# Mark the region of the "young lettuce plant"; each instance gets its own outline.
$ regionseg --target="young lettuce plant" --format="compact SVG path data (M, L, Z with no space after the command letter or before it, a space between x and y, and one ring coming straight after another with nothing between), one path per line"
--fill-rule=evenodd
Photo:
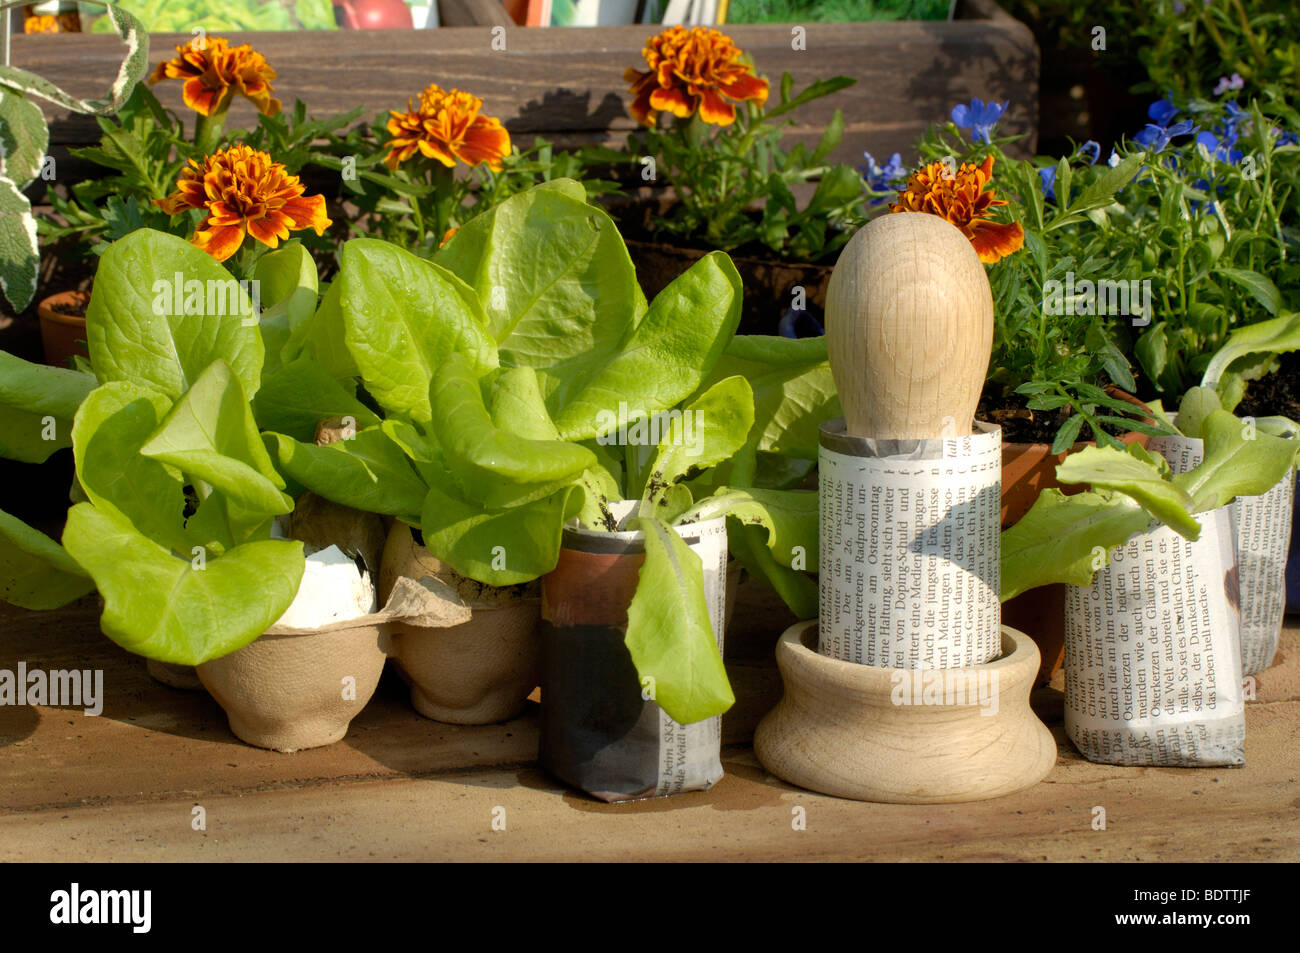
M94 378L59 371L55 428L73 411L70 430L56 429L73 448L81 501L70 508L61 548L46 537L36 539L4 521L9 543L36 555L63 574L65 587L97 588L105 602L101 625L106 635L132 652L161 661L194 665L239 649L269 628L293 601L304 569L302 543L270 537L273 519L292 510L293 502L261 439L249 399L260 391L265 348L256 310L241 284L208 255L176 236L140 229L114 243L101 260L87 316L87 337ZM273 293L302 286L298 254L293 245L259 262ZM271 298L267 336L274 337L276 316L292 310L291 301ZM21 384L29 368L0 366L0 382ZM16 586L8 559L1 562L5 587ZM44 593L47 605L69 593Z
M711 379L739 320L740 280L725 254L708 255L648 304L640 292L627 251L609 216L585 203L581 185L560 179L510 199L466 224L430 263L387 243L359 238L343 246L340 274L300 333L291 330L277 371L255 402L280 469L294 482L330 500L394 516L421 529L426 547L458 573L495 586L536 580L555 566L564 525L573 518L590 527L616 528L607 504L620 498L641 501L635 524L648 534L643 592L663 588L655 611L643 596L630 610L628 644L643 675L655 676L659 703L682 724L723 712L733 701L706 615L699 562L670 528L676 521L707 518L688 480L729 460L747 445L754 422L754 390L742 376ZM797 545L815 551L816 494L805 493L777 508L765 487L715 493L742 519L768 528L770 552L788 566ZM352 413L350 438L315 447L308 431L326 413L323 405L290 404L310 380L339 382L333 396L346 396L349 377L356 375L379 412ZM620 429L649 428L652 419L664 424L659 439L616 447ZM723 512L716 500L708 516Z
M1002 534L1002 597L1004 601L1032 588L1058 582L1087 586L1096 570L1106 566L1109 552L1158 520L1189 540L1198 539L1201 526L1194 516L1226 505L1237 497L1264 494L1283 477L1296 459L1296 445L1293 441L1254 430L1226 410L1215 409L1206 414L1196 427L1205 444L1202 464L1182 474L1172 475L1168 464L1135 444L1122 451L1109 447L1089 447L1068 456L1057 468L1057 479L1064 484L1091 484L1090 490L1068 496L1054 489L1043 491L1028 514Z

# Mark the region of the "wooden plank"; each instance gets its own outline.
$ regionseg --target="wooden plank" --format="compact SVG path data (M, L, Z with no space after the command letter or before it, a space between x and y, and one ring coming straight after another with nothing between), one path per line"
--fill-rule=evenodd
M240 859L245 860L405 859L762 860L1300 860L1300 833L1291 821L1300 798L1300 749L1294 744L1300 716L1300 622L1289 621L1277 663L1257 679L1257 700L1247 706L1247 765L1239 770L1122 768L1091 764L1078 756L1062 735L1060 686L1036 693L1034 708L1054 730L1061 753L1046 781L1017 795L978 804L923 807L859 804L802 792L767 775L744 745L724 749L725 779L710 792L636 804L600 805L547 779L535 766L536 727L532 713L507 725L467 728L437 725L413 714L397 681L389 678L343 742L326 748L285 756L240 745L226 730L222 713L207 696L169 690L147 678L141 664L98 635L94 599L44 615L0 606L0 666L102 667L108 704L98 719L62 709L0 708L0 860ZM728 640L729 667L740 703L726 733L734 740L773 702L780 685L765 652L761 620L771 614L763 598L750 591L739 603ZM190 810L198 802L208 811L208 831L192 831ZM491 832L491 810L506 808L507 832ZM1107 831L1091 830L1092 809L1107 808ZM791 828L792 808L806 808L807 831Z
M486 112L501 117L518 141L527 144L541 132L567 145L589 142L620 143L635 124L626 111L627 90L622 71L642 63L639 52L649 32L642 26L574 29L504 29L505 50L494 49L489 27L462 27L433 30L234 34L231 41L252 43L277 70L276 93L287 102L301 97L316 116L362 106L374 111L400 107L430 81L468 89L483 97ZM880 156L908 151L929 124L946 119L953 104L975 97L1012 102L1000 132L1027 135L1022 150L1033 151L1039 54L1028 28L1004 16L986 20L806 25L806 50L792 49L791 28L778 25L733 26L727 31L773 83L788 69L798 88L817 78L841 74L857 78L856 86L811 104L799 113L794 133L807 142L814 140L837 107L846 118L845 140L832 158L858 165L863 149ZM60 83L76 95L100 95L116 69L120 46L113 37L95 35L15 36L13 63ZM64 147L93 141L97 133L92 119L51 109L53 144ZM157 62L187 36L162 34L152 37L152 61ZM232 106L231 124L250 125L256 121L251 105L241 101ZM183 112L177 82L154 87L168 106Z

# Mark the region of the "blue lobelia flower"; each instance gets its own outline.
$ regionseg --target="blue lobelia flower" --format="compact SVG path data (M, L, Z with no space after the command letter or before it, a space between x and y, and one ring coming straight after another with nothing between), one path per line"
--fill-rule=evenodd
M1077 148L1077 153L1088 157L1090 166L1096 164L1100 157L1101 147L1096 141L1088 140Z
M1133 137L1135 141L1154 152L1159 153L1165 149L1173 138L1192 133L1196 130L1195 124L1190 120L1185 120L1169 126L1148 124Z
M1051 199L1056 199L1054 188L1057 172L1056 166L1048 166L1037 169L1040 180L1040 187L1044 196Z
M1284 131L1275 127L1273 133L1277 138L1276 146L1283 146L1300 144L1300 137L1295 132L1289 131Z
M972 142L983 142L990 145L990 132L1009 106L1009 101L999 104L991 102L986 104L980 98L973 98L969 104L958 104L952 108L951 117L954 124L960 128L972 130L971 137Z
M870 153L863 151L868 165L859 167L870 189L875 192L882 192L897 188L897 183L907 180L908 171L901 161L901 155L897 152L892 155L885 166L881 167ZM878 205L884 201L884 197L876 197L871 200L871 205Z
M1167 97L1152 103L1148 110L1148 115L1158 126L1165 127L1178 114L1179 110Z
M1243 153L1233 147L1237 138L1236 134L1222 126L1218 128L1219 135L1206 131L1202 131L1196 135L1196 144L1204 146L1211 157L1217 161L1226 161L1236 165L1243 159Z

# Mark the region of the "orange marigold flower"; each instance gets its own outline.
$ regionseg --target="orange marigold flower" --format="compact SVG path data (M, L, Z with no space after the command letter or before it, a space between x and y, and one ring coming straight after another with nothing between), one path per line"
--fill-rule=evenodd
M61 32L59 19L55 15L41 14L27 16L24 20L24 33L29 34L51 34ZM7 11L3 16L8 16Z
M623 79L630 83L634 99L630 107L631 114L642 124L653 125L655 112L668 111L683 119L698 113L705 122L725 126L734 123L735 109L730 101L754 101L761 107L768 98L769 84L754 75L750 66L739 61L741 52L724 33L705 27L686 28L680 25L671 27L650 39L642 52L650 70L643 72L628 67Z
M446 231L439 245L439 249L446 244L460 229L456 227L446 229Z
M501 158L511 153L510 135L497 118L480 115L482 100L469 93L454 89L445 91L433 83L422 92L418 108L408 101L408 112L391 111L387 128L392 137L386 163L389 169L394 169L417 152L448 167L454 167L458 159L471 167L485 161L494 172L501 169Z
M1009 204L1004 200L996 199L993 190L985 188L991 183L994 160L990 154L980 166L963 163L954 176L945 162L930 163L910 176L905 189L899 193L899 201L891 206L891 212L921 212L937 215L960 229L972 243L982 262L992 264L1022 248L1025 233L1019 223L998 223L990 220L990 209Z
M174 194L153 204L169 214L176 214L192 207L207 212L191 242L222 262L238 251L247 233L272 249L292 231L313 228L319 236L332 222L326 215L324 196L306 196L298 177L288 174L282 164L273 161L267 153L242 145L237 145L204 158L203 164L193 159L182 171Z
M235 93L245 96L265 115L272 116L280 112L282 103L271 95L274 91L270 83L278 76L262 55L246 44L232 49L225 38L208 36L193 39L183 46L176 47L178 57L159 63L149 80L151 85L167 79L181 79L185 80L182 92L184 103L200 115L210 116L227 106Z

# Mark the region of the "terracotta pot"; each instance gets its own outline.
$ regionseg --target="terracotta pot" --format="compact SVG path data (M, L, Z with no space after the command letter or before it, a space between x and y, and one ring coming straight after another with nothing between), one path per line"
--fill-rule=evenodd
M782 311L791 305L795 287L803 287L805 303L819 317L824 310L826 293L832 270L832 265L786 262L777 259L733 256L732 260L741 277L744 297L739 333L775 335ZM664 288L706 254L707 250L680 247L676 245L628 240L627 246L636 268L638 281L649 301Z
M392 625L393 657L399 672L410 686L411 704L424 716L441 722L470 725L489 724L509 720L523 711L529 695L539 683L541 642L538 632L541 602L537 595L514 596L496 589L490 598L465 599L473 614L468 622L443 628L427 628L397 622ZM385 602L399 577L435 576L455 588L464 582L414 540L410 527L398 521L391 527L381 561L380 599ZM469 589L485 588L470 583Z
M1064 486L1055 479L1056 466L1064 460L1066 454L1052 454L1049 444L1025 444L1003 442L1002 447L1002 492L1001 525L1004 530L1016 523L1027 513L1044 489L1059 489L1068 495L1083 491L1086 487L1082 485ZM1030 635L1039 647L1041 666L1036 683L1045 686L1060 669L1064 660L1065 628L1064 615L1065 587L1062 583L1033 589L1001 604L1004 624ZM1147 434L1127 433L1121 439L1126 443L1136 442L1145 446L1148 439ZM1072 453L1092 444L1080 443L1071 448Z
M85 318L55 310L57 305L72 305L84 310L90 298L90 293L82 291L66 291L45 298L38 305L39 322L46 365L71 368L73 356L89 357L86 346L86 323Z
M826 794L853 799L900 803L949 803L999 797L1041 781L1057 760L1052 734L1029 707L1029 694L1039 663L1037 648L1028 637L1004 625L1001 656L989 663L960 669L900 669L858 664L827 657L818 651L817 621L806 621L789 628L778 643L776 657L786 689L780 703L760 722L754 738L754 752L767 770L791 783Z
M242 649L218 659L196 666L199 679L226 712L232 732L244 742L260 747L287 752L331 744L343 738L353 717L360 712L376 691L386 657L387 639L380 625L361 625L298 635L264 635Z
M198 675L194 666L162 662L152 659L147 659L147 670L149 675L157 681L172 688L191 691L203 691L204 687Z

